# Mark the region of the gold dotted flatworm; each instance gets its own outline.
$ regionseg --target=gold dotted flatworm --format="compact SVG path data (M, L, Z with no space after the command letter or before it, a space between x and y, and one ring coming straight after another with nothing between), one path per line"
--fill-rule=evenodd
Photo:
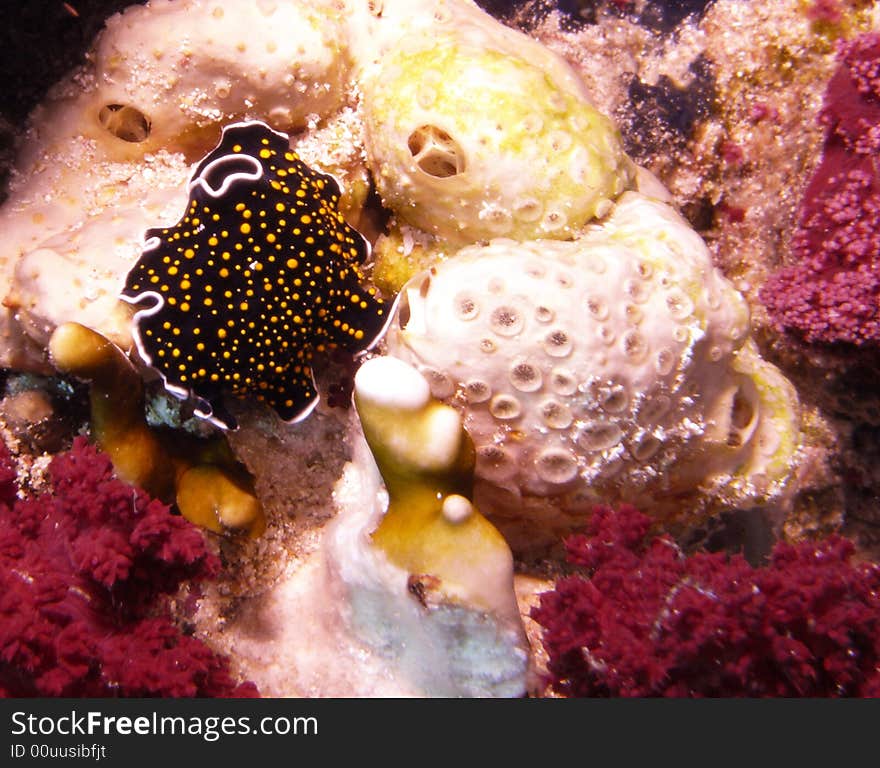
M134 316L134 337L142 358L161 373L168 390L180 397L195 396L197 414L224 428L235 428L235 421L223 406L222 393L264 400L287 422L307 417L318 401L311 368L314 355L335 346L355 354L375 344L385 327L389 309L372 288L363 287L362 265L370 246L338 211L340 189L333 178L308 167L290 150L288 137L257 121L227 125L218 146L198 164L189 183L189 200L185 214L175 226L147 230L143 254L128 274L121 298L141 307Z

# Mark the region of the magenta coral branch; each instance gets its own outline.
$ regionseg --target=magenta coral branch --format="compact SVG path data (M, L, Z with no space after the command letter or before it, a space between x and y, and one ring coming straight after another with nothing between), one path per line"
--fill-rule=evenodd
M686 557L668 536L648 537L649 518L625 504L620 509L600 508L595 511L588 534L569 537L566 544L570 562L582 568L584 573L560 579L553 591L545 593L532 615L543 626L550 685L555 692L568 696L670 696L674 697L729 696L876 696L880 691L880 567L852 564L853 545L837 536L818 544L777 544L767 566L754 569L740 556L701 553Z
M114 478L109 458L78 437L70 451L54 458L49 469L53 492L16 500L15 473L6 447L0 444L0 694L7 696L256 696L256 688L250 683L238 684L229 673L228 662L196 638L181 633L162 600L186 584L191 586L218 573L219 561L207 549L202 533L194 526L142 492Z
M820 119L827 129L822 159L806 190L800 206L798 226L790 246L794 262L771 277L760 294L776 327L800 334L809 342L847 342L859 345L880 342L880 158L880 34L865 34L839 47L840 67L828 85Z

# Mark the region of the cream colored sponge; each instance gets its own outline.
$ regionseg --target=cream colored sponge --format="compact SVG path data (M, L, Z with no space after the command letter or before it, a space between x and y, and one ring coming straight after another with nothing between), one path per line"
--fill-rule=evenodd
M552 78L552 70L542 66L551 55L546 49L537 57L508 52L488 30L443 33L442 29L404 37L363 81L365 125L369 162L384 202L404 221L456 246L500 236L528 239L539 237L566 238L595 216L605 215L615 198L632 184L632 166L624 154L616 126L592 106L585 95Z
M432 394L457 407L477 448L477 499L486 511L517 520L515 526L502 528L516 547L552 539L583 522L593 502L630 501L663 516L691 508L696 516L711 502L753 503L779 494L790 475L798 442L798 407L793 388L773 366L762 360L749 340L749 311L743 298L713 265L705 243L670 206L638 193L625 193L608 218L572 242L495 240L484 246L469 246L408 285L387 340L390 353L416 365L431 383Z

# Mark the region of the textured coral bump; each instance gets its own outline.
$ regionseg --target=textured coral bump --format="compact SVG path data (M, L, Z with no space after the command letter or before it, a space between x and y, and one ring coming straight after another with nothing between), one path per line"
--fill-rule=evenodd
M852 543L836 536L818 544L777 544L766 567L753 568L740 556L702 553L685 556L668 536L648 537L649 518L628 505L615 510L600 507L594 513L589 534L572 536L566 542L570 562L584 571L558 580L555 590L543 594L532 616L544 627L544 643L549 654L549 683L556 693L568 696L667 696L671 697L772 696L877 696L880 692L880 567L851 564Z
M257 695L252 683L238 684L229 673L228 662L194 637L183 634L171 618L166 601L183 586L216 575L220 562L207 550L202 532L138 490L114 478L109 459L80 437L69 452L55 457L49 468L53 492L18 499L14 471L7 449L0 442L0 696L163 696L172 697Z
M799 222L791 246L794 262L771 277L761 294L776 327L798 333L811 342L847 342L860 345L880 342L880 174L876 160L880 154L880 34L872 33L842 44L839 51L840 67L829 83L820 119L827 131L822 160L807 188L799 210Z

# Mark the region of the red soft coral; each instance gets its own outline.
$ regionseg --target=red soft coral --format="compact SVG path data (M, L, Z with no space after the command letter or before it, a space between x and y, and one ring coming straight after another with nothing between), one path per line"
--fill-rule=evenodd
M172 621L163 598L218 573L219 561L207 549L202 532L160 503L114 477L110 460L80 437L70 451L54 458L48 470L54 492L20 500L8 492L15 475L6 447L0 443L0 693L9 696L248 696L257 694L252 683L238 685L229 675L228 663L197 639L183 634Z
M823 157L803 196L791 249L795 262L771 277L760 294L776 327L798 333L809 342L847 342L859 345L880 342L880 177L876 160L880 152L880 34L866 34L842 45L839 52L840 66L827 87L821 121L827 128Z
M806 10L807 16L811 21L829 24L837 24L843 19L843 13L838 0L814 0Z
M880 568L849 563L854 549L849 541L835 537L816 545L776 544L769 565L753 569L741 556L701 553L685 557L669 537L647 537L650 518L625 504L618 511L600 507L593 515L589 535L571 536L566 543L569 559L586 573L559 579L554 590L543 595L532 616L544 627L544 643L549 655L549 682L555 692L569 696L762 696L875 696L880 689Z

